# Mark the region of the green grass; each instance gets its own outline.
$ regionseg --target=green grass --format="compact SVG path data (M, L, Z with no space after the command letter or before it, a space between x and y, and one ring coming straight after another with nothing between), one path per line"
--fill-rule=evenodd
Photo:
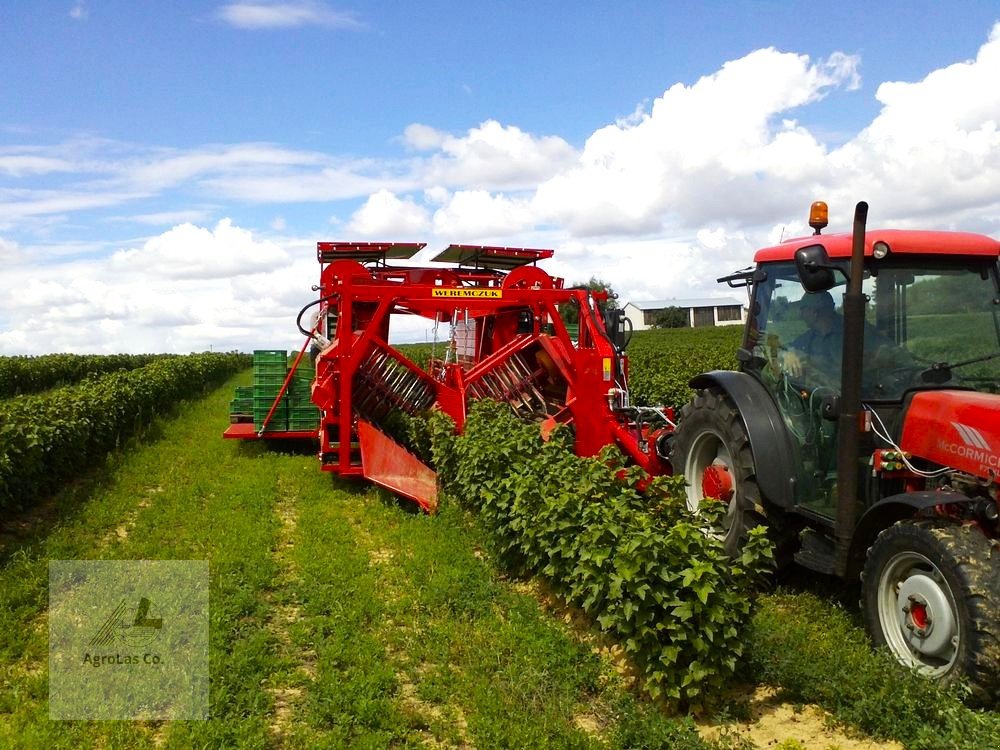
M298 452L221 440L231 388L250 379L243 374L202 400L185 404L176 419L163 421L19 523L19 535L0 538L0 748L372 748L437 747L674 748L681 750L740 746L737 738L710 744L699 738L690 720L669 717L631 692L608 658L595 652L596 636L564 623L498 572L473 521L447 504L436 518L413 513L367 485L347 483L320 472L311 448ZM200 722L60 722L47 719L47 565L49 559L173 559L210 560L211 720ZM793 700L816 701L846 722L878 736L894 736L919 749L995 738L996 714L975 713L903 679L870 655L857 627L811 596L766 598L749 638L755 679L781 683Z
M896 739L909 748L924 750L975 750L1000 747L1000 717L995 712L970 710L961 702L958 690L945 690L899 665L888 653L872 653L869 642L848 611L810 593L779 593L763 598L749 630L749 669L754 680L781 685L789 699L819 704L840 720L875 737Z
M202 400L185 405L177 419L162 422L25 521L29 530L2 542L0 575L0 747L59 748L270 748L457 746L494 747L706 747L689 722L667 718L631 697L612 667L529 596L516 592L483 557L476 527L454 508L432 518L412 513L367 486L346 484L320 472L314 456L221 440L231 388L249 379L243 374ZM210 564L211 719L207 721L143 722L49 721L47 711L47 564L50 559L208 559Z

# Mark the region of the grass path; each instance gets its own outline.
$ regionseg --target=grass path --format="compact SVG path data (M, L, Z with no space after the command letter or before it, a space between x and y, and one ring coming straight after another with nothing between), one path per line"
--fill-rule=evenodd
M219 439L231 387L246 380L245 374L155 427L145 439L54 499L39 521L19 538L2 540L0 576L0 747L79 748L590 747L622 744L628 732L675 737L679 747L705 748L690 725L667 720L639 708L590 649L577 643L530 598L514 593L476 553L476 536L464 519L448 511L433 519L406 512L367 487L342 484L319 471L314 457ZM57 722L47 717L47 564L49 559L207 559L210 563L211 720L202 722Z

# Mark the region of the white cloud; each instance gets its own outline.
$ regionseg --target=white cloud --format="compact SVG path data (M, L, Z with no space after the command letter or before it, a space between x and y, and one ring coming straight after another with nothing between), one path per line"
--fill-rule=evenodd
M295 313L315 296L310 287L319 274L312 241L289 240L283 248L254 238L251 233L225 220L211 230L188 225L177 227L150 240L137 250L123 251L103 260L55 260L46 265L46 276L40 277L37 268L21 265L6 269L0 280L0 353L159 351L185 352L208 349L295 347L303 340L294 327Z
M554 136L534 136L512 125L504 126L494 120L487 120L461 137L439 132L427 126L417 124L409 125L404 133L404 142L413 148L424 151L435 149L436 153L422 161L416 161L415 170L424 185L458 186L476 189L513 189L533 186L572 164L578 154L564 139Z
M223 219L211 230L186 223L173 228L165 233L146 242L142 248L117 251L110 259L111 269L138 272L173 279L203 279L229 277L274 269L287 261L288 257L284 250L271 242L255 240L249 231L233 226L231 219Z
M887 82L880 85L875 96L882 105L879 115L858 136L830 155L831 167L848 177L847 185L863 191L883 215L901 219L919 217L945 221L957 211L972 210L997 218L1000 213L1000 112L1000 30L997 23L975 59L958 63L934 71L918 82ZM838 199L851 200L843 188L836 193Z
M429 213L426 208L418 205L410 198L401 199L389 190L382 189L372 194L367 200L353 215L347 227L348 231L367 236L378 236L384 238L411 237L427 230L430 224Z
M0 263L7 264L20 259L21 254L18 243L0 237Z
M0 172L15 177L70 171L75 167L68 161L60 158L13 153L6 153L0 152Z
M774 119L782 113L820 99L837 87L851 88L857 86L857 59L838 54L813 65L806 56L779 52L769 47L724 64L720 70L688 87L678 82L653 102L649 112L599 129L588 139L577 164L539 186L534 205L541 218L565 225L579 234L644 233L661 231L666 220L697 223L713 216L740 214L756 220L762 213L772 213L787 191L789 181L800 183L820 176L825 150L808 132L788 119L775 126ZM769 192L760 184L774 181L781 189L768 206Z
M404 128L403 141L406 146L412 149L420 151L427 151L437 149L441 147L449 136L448 135L429 126L418 123L413 123Z
M309 0L295 0L288 2L270 2L260 0L232 3L221 6L217 12L217 18L237 28L254 30L290 28L313 25L344 29L359 29L364 27L353 12L337 11L322 3Z
M216 196L222 195L229 199L257 203L280 203L333 201L359 197L380 189L407 190L413 183L407 179L363 175L349 167L340 169L330 168L314 172L295 170L288 170L271 174L257 174L246 171L235 171L224 176L206 178L201 184L205 191Z
M414 122L401 134L399 159L359 159L265 143L209 144L186 150L80 138L50 147L21 146L0 148L0 233L0 259L6 259L0 295L0 349L184 350L208 345L277 346L296 338L291 317L310 297L316 275L314 240L294 240L296 209L273 204L345 200L317 208L318 224L328 215L338 234L419 239L426 232L436 247L451 241L557 248L556 258L544 266L574 282L596 275L611 282L626 300L742 293L716 286L713 279L750 263L754 248L808 232L803 222L810 202L823 198L831 205L831 230L847 228L855 201L870 201L872 224L1000 231L1000 23L974 58L932 71L921 80L877 86L878 115L859 132L837 135L835 148L813 124L809 106L825 97L859 97L858 59L837 52L822 61L769 49L757 50L692 83L676 83L626 117L595 130L579 150L557 136L536 134L490 119L457 135ZM66 224L89 225L87 210L128 202L143 201L133 220L191 221L104 260L70 261L104 252L64 241ZM198 211L242 216L240 203L273 205L258 215L261 228L279 216L290 217L270 229L294 236L270 243L227 221L207 229ZM67 319L108 322L74 326L74 336L64 333ZM183 213L164 212L160 195ZM44 275L24 261L45 260Z
M145 225L158 226L168 225L172 226L181 223L189 223L202 222L213 213L207 209L183 209L185 210L169 211L114 217L113 222L133 222Z
M76 0L71 8L69 12L70 17L78 21L85 21L89 16L89 8L84 0Z
M511 199L503 195L494 195L482 190L457 191L433 216L435 234L453 239L457 242L465 242L494 236L509 237L528 229L532 226L533 217L529 207L525 202Z

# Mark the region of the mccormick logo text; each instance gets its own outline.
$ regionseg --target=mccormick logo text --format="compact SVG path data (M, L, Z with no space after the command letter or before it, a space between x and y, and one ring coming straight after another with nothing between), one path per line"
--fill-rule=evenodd
M463 289L443 288L432 290L432 296L439 298L469 298L492 299L502 299L502 290L498 289Z
M952 425L963 443L939 441L938 446L941 450L954 455L976 461L984 467L1000 467L1000 455L993 452L989 443L977 428L952 421Z

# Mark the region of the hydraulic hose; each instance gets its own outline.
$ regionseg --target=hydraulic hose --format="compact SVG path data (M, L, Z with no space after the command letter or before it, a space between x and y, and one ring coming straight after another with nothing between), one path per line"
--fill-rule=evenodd
M301 323L301 319L304 313L311 307L336 298L340 295L335 293L330 295L320 298L309 303L302 308L299 312L296 319L296 325L299 331L305 336L312 339L316 330L311 331L304 329Z

